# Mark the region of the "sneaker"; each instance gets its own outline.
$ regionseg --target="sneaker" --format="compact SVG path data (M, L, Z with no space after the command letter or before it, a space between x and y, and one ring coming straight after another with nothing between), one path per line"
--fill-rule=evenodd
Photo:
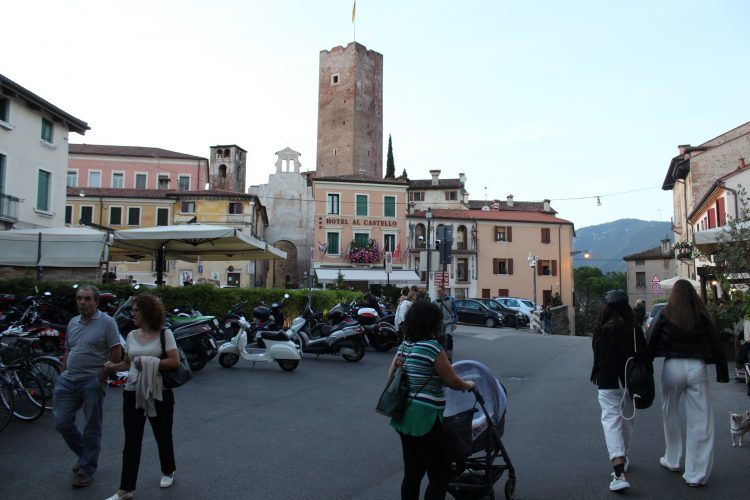
M163 488L167 488L171 486L174 482L174 472L170 474L162 476L160 482L160 487Z
M129 500L134 498L134 492L130 491L118 490L115 494L110 497L104 500Z
M72 480L72 486L75 488L83 488L89 486L91 482L91 477L85 474L81 473L76 473Z
M680 472L680 468L678 467L673 467L669 465L664 457L661 457L659 461L662 466L667 469L673 472Z
M626 478L624 474L618 477L614 472L612 474L611 472L612 480L610 483L609 488L612 491L618 491L630 488L630 484Z

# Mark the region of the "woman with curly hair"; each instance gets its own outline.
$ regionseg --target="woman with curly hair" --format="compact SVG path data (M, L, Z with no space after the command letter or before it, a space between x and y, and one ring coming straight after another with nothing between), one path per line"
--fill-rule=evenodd
M401 487L401 499L415 500L419 498L421 480L426 473L429 480L424 499L444 499L447 490L450 467L450 459L444 443L442 422L445 403L444 385L456 390L472 390L475 386L474 381L465 381L455 373L443 348L436 339L442 328L442 314L438 306L430 302L416 301L408 309L401 327L405 335L405 340L393 360L389 369L388 378L396 366L404 366L409 379L410 391L410 401L402 420L392 419L391 423L401 438L404 467L404 476Z
M133 299L132 315L137 329L128 334L123 361L116 364L105 362L105 370L109 372L128 370L128 379L123 392L123 420L125 439L120 486L118 491L107 500L119 500L133 498L137 480L145 421L148 417L157 444L162 472L160 487L165 488L171 486L174 480L175 463L172 436L174 398L172 390L163 387L160 370L174 370L180 365L176 342L170 329L164 329L165 310L158 298L149 294L140 294Z

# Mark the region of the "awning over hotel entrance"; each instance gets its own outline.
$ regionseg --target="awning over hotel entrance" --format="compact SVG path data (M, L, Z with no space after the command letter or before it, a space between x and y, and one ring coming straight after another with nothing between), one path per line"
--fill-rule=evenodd
M360 281L368 282L368 284L381 284L404 285L417 284L421 283L419 276L412 270L393 270L387 275L384 269L333 268L332 268L316 268L314 269L318 282L322 284L335 283L339 272L343 273L345 282Z

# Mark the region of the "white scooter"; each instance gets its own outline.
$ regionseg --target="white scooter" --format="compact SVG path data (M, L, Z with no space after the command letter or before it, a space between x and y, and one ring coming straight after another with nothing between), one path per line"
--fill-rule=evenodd
M293 321L291 328L286 331L282 330L276 331L263 331L259 332L263 347L259 347L257 342L247 343L248 331L252 330L250 323L241 315L238 321L241 327L237 335L219 347L219 362L222 367L228 368L234 365L241 358L253 363L258 362L276 362L285 371L293 371L298 365L303 353L296 343L291 340L304 325L304 319L298 318Z

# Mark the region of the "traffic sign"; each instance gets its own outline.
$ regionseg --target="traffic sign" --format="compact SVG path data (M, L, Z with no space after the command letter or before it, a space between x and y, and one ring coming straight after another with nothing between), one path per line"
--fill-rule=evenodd
M652 285L653 284L655 283L660 284L661 280L659 279L658 275L654 275L654 276L651 281Z
M656 282L652 282L651 288L651 292L654 294L658 294L662 292L662 289L660 283Z

